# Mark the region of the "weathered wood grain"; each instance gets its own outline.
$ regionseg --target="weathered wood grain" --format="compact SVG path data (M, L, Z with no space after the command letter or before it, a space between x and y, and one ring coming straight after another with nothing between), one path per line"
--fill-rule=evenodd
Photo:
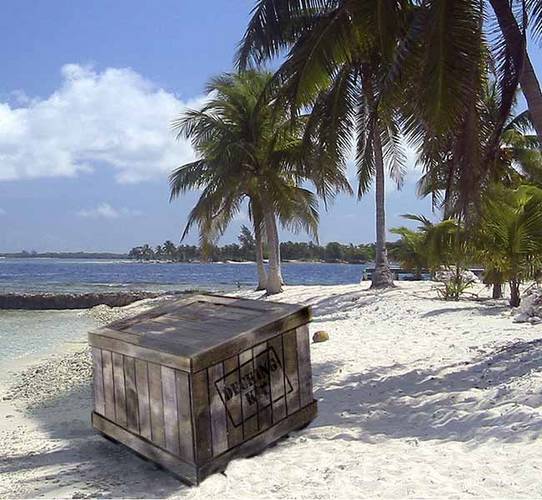
M127 428L132 432L139 433L138 400L136 384L135 362L134 358L128 357L124 357L124 373L126 393L126 406Z
M282 341L282 335L278 335L269 341L268 340L268 345L273 351L281 368L271 372L270 378L271 382L272 419L274 424L286 417L286 384L284 368L284 363Z
M253 390L249 383L247 388L241 390L241 401L243 433L244 440L247 440L258 432L258 422L257 405L251 397L253 392ZM254 372L254 367L252 349L241 352L239 356L241 385L243 385L243 380L247 381L247 377Z
M317 409L316 402L313 402L289 416L267 430L244 442L211 461L210 461L198 468L198 481L202 481L206 477L215 472L223 470L232 459L239 457L245 457L254 455L279 439L292 430L296 430L303 427L316 417Z
M194 461L194 451L193 426L191 408L191 403L192 399L190 387L190 382L188 374L180 371L176 371L176 386L177 394L178 416L179 438L179 452L180 456L189 461Z
M179 454L179 432L178 425L177 402L177 396L175 375L175 371L170 368L162 366L161 371L162 388L164 409L164 423L165 445L167 450L177 455Z
M209 460L212 456L212 447L211 424L209 403L207 370L203 370L192 375L192 403L195 432L194 441L195 439L196 463L203 463Z
M241 398L234 395L230 399L226 401L227 417L228 448L232 448L238 444L243 440L242 413L241 404ZM233 383L240 384L238 355L224 360L224 370L226 377L223 385L231 387Z
M212 366L208 368L211 421L213 445L213 455L216 456L222 453L228 449L227 421L226 420L226 408L216 387L215 382L223 378L224 372L222 363Z
M103 377L104 389L105 411L105 416L111 420L115 420L115 398L114 394L113 371L112 353L106 350L102 350Z
M287 394L286 401L287 414L289 415L298 410L300 406L298 373L297 346L297 338L295 330L291 330L283 334L283 347L284 365L286 376L293 390Z
M313 399L309 341L307 323L311 317L309 307L236 298L199 295L173 302L135 318L124 320L89 334L94 368L94 406L93 421L96 428L179 474L186 480L196 483L213 471L223 469L231 458L255 453L290 431L308 423L315 416L316 404Z
M126 408L125 385L124 373L123 356L117 353L112 353L113 369L113 377L114 389L116 422L123 427L127 426Z
M253 348L256 383L258 419L258 431L260 432L272 425L270 374L270 363L268 347L267 343L261 343Z
M161 371L161 366L149 362L148 367L149 393L151 424L151 431L152 441L161 447L165 447L164 418L164 408L162 394Z
M95 429L125 445L130 449L156 463L166 468L183 481L193 485L198 484L199 481L195 464L188 463L164 450L163 450L144 439L131 433L112 422L93 412L92 417L92 424Z
M102 354L101 350L97 348L91 348L93 364L93 383L94 405L95 411L101 415L105 415L105 407L104 390L103 377Z
M313 399L312 380L312 373L310 361L310 348L309 331L307 325L296 328L296 332L298 359L299 387L300 405L304 406L311 403Z
M139 433L148 440L152 440L151 429L150 404L147 362L136 359L135 362L136 384L138 400Z

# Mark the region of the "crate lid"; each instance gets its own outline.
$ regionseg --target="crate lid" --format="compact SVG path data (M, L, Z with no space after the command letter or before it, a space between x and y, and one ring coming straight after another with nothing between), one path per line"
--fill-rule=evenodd
M308 306L207 294L201 294L181 298L127 319L116 321L104 327L89 333L89 345L119 352L187 371L195 372L227 358L283 332L307 323L310 319L310 310Z

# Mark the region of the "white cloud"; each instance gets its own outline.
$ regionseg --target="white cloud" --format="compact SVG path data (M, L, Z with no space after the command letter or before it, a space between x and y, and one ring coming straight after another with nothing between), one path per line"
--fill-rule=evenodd
M4 209L0 208L0 216L6 215L6 211Z
M92 209L83 209L77 212L78 216L90 218L96 218L115 219L121 217L125 217L142 215L140 211L123 208L117 209L113 207L108 203L101 203L96 207Z
M89 67L72 64L62 67L62 85L46 99L30 99L21 91L16 92L18 106L0 102L0 180L63 176L74 176L81 172L93 171L97 163L103 163L115 169L118 182L137 182L164 175L179 165L194 159L194 153L188 141L176 141L170 129L171 120L188 107L199 107L206 97L200 97L188 102L181 101L175 95L157 87L132 70L111 68L98 72Z

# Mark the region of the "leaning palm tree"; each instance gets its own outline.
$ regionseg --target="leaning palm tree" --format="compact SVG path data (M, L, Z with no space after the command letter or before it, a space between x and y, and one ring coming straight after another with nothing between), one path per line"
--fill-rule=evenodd
M252 63L259 64L278 55L284 50L289 49L288 56L277 72L273 81L278 89L278 101L284 100L296 111L309 106L313 109L308 123L306 137L320 145L320 155L337 168L343 168L356 142L356 160L359 178L358 195L366 194L374 180L376 212L376 263L372 278L372 287L393 286L393 276L389 268L386 251L385 194L385 177L386 163L393 178L400 183L405 158L402 151L393 91L383 92L383 80L390 67L394 49L401 37L411 2L404 0L388 0L380 2L369 0L355 2L307 0L262 0L257 4L240 48L238 58L242 69Z
M449 133L446 141L440 141L441 148L427 153L422 159L426 172L421 178L418 184L418 191L421 196L431 195L434 208L443 209L445 217L459 217L476 218L487 190L497 182L509 187L516 186L525 181L536 182L542 179L542 154L537 135L531 135L532 122L528 111L506 117L502 129L499 124L501 120L501 97L497 81L493 78L484 86L484 92L477 103L478 114L475 118L475 125L469 129L471 134L476 134L476 146L471 149L468 160L464 152L465 140L463 134Z
M279 239L277 222L293 231L304 230L316 239L318 219L318 203L316 195L301 185L306 181L312 181L320 195L333 196L337 190L350 190L343 172L330 168L317 156L314 147L302 141L306 119L291 115L286 108L273 107L265 90L271 78L270 73L250 71L239 74L226 74L211 80L207 87L209 99L202 109L185 112L173 125L179 136L189 138L200 158L175 170L170 177L171 199L191 189L201 189L201 195L189 215L183 238L194 224L198 225L203 249L221 236L246 200L255 235L260 286L264 284L268 294L279 293L282 288ZM268 274L264 276L262 241L264 234L267 240L269 255Z

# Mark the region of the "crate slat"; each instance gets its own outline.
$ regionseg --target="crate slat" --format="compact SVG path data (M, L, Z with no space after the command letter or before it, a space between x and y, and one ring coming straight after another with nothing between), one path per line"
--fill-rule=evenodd
M102 352L103 376L105 408L105 416L111 420L115 420L115 399L114 394L113 371L112 352L104 350Z
M231 448L242 442L243 438L241 399L232 394L230 398L226 400L227 425L228 441L228 447ZM234 384L240 384L239 367L238 355L224 360L224 366L225 378L221 388L230 387Z
M287 414L289 415L298 410L300 406L299 391L297 349L297 339L295 330L291 330L283 334L283 349L285 373L287 378L293 390L287 393L286 402Z
M224 372L222 362L213 366L208 369L210 403L211 421L211 425L213 444L213 456L219 455L228 449L227 421L226 420L226 408L216 387L215 382L223 378Z
M131 432L139 433L138 414L138 400L136 383L135 360L130 357L124 357L124 373L126 393L126 403L127 427Z
M191 397L189 376L186 372L176 371L176 387L177 393L179 440L179 449L180 456L190 461L194 461L194 447L191 406Z
M103 377L102 354L101 350L95 347L91 348L93 364L93 377L94 399L94 407L96 412L102 415L105 415L105 407L104 390Z
M175 454L179 455L179 435L178 426L177 403L177 396L175 376L175 371L170 368L162 366L161 371L162 386L164 410L164 423L165 445L166 449Z
M310 361L310 344L308 327L305 325L296 329L298 360L299 386L300 406L305 406L311 402L313 398L312 383L312 377Z
M197 430L195 437L196 460L199 462L207 462L212 456L211 422L210 417L208 390L207 370L202 370L193 374L192 393L193 417L195 426Z
M270 380L272 419L274 424L286 417L286 387L282 342L282 335L279 335L269 341L268 344L273 353L277 357L277 361L280 369L277 369L271 372Z
M135 364L136 381L138 405L138 417L139 431L141 435L148 440L152 439L151 429L150 404L148 374L148 364L144 361L136 359Z
M165 447L164 418L164 410L162 393L161 370L160 366L153 363L148 363L148 370L149 394L151 424L151 432L152 440L162 447Z

